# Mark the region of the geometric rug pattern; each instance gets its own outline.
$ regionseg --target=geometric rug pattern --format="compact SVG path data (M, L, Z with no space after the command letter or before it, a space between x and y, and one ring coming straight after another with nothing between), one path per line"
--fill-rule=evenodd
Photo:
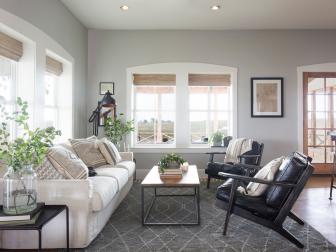
M298 251L310 251L327 252L336 251L336 247L327 240L318 232L306 223L303 227L287 217L285 227L299 239L305 246L303 250L298 248L275 232L234 215L231 216L226 237L222 235L225 212L214 205L215 199L216 185L212 184L210 189L206 189L203 182L200 187L200 194L201 224L197 226L141 226L141 199L139 183L134 183L132 189L120 205L98 237L86 249L78 249L74 251L101 252L108 252L125 251L130 252L139 251L179 251L206 252L211 251L240 252L270 252L281 251L285 252ZM156 202L151 213L149 221L173 221L180 220L194 221L195 216L193 199L189 197L161 197ZM190 189L170 189L166 191L162 189L158 193L191 193ZM146 191L145 202L149 203L152 192Z

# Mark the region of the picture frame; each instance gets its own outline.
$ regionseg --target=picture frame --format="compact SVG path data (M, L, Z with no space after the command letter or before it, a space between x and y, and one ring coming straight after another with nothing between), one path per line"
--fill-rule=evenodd
M110 91L111 94L114 95L114 82L100 82L99 85L99 93L100 95L104 95L107 91Z
M255 77L251 79L251 117L283 117L283 77Z

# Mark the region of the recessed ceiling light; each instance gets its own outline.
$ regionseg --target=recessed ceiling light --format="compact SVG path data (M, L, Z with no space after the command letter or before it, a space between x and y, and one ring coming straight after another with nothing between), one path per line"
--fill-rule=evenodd
M210 9L215 11L220 9L220 5L214 5L211 7L212 8Z
M130 8L126 5L122 5L121 7L120 5L120 9L124 11L126 11Z

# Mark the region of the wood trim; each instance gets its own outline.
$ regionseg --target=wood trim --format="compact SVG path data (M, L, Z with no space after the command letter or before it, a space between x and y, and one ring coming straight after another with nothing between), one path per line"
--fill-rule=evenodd
M63 64L60 62L48 56L46 56L46 72L59 76L62 74L63 70Z
M136 85L150 85L161 86L159 85L166 86L175 86L176 84L176 75L174 74L133 74L133 84Z
M189 74L188 77L189 81L188 79L189 86L230 86L231 84L231 75L229 74Z
M0 55L15 61L19 61L23 54L23 43L20 41L13 38L2 32L0 32Z

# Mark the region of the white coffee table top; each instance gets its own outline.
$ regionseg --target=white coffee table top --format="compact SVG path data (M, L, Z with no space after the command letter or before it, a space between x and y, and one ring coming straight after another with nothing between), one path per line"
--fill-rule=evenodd
M173 181L165 181L165 182L161 180L158 169L158 166L154 166L149 172L144 179L141 184L143 186L182 186L180 187L186 186L199 185L200 183L196 165L189 165L188 171L184 173L183 172L183 176L181 180Z

